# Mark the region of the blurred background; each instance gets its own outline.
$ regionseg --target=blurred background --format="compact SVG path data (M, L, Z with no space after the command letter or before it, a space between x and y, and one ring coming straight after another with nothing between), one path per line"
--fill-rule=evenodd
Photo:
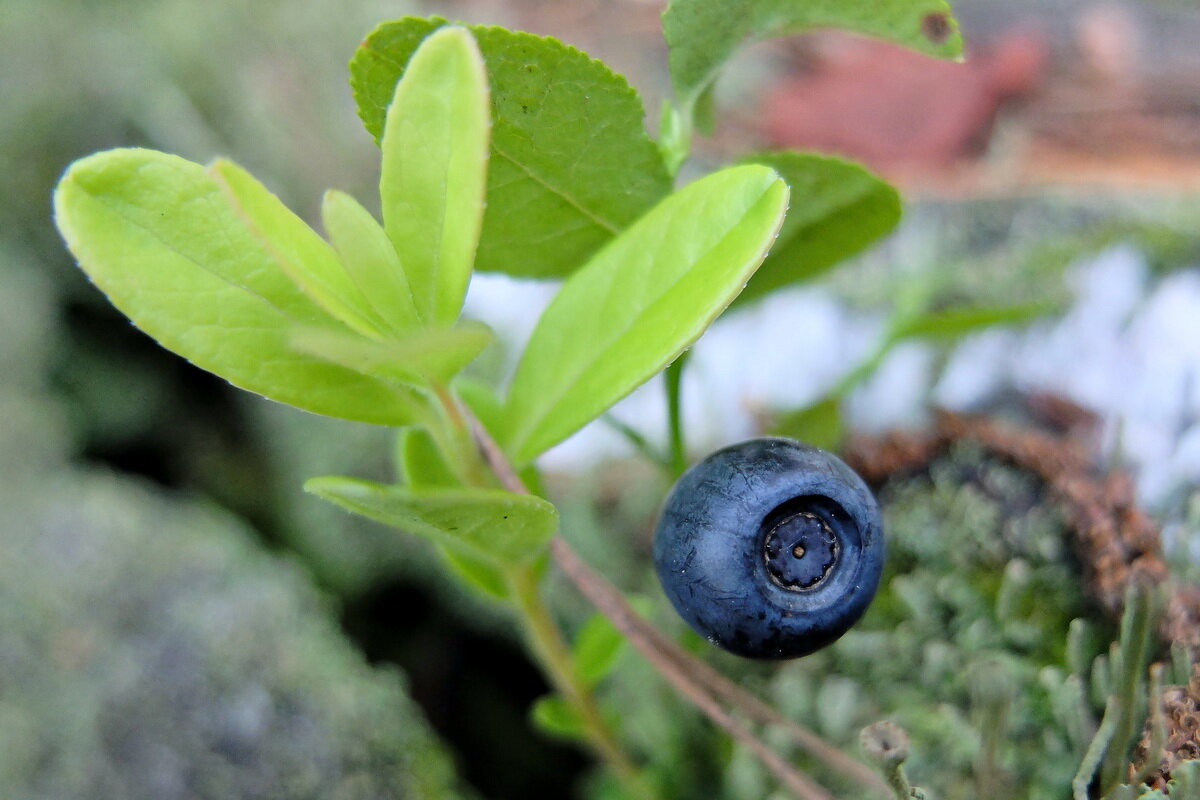
M551 34L606 61L642 93L652 134L668 87L657 0L388 1L1 0L0 5L0 423L0 798L571 797L579 785L602 793L577 747L530 728L527 707L548 689L504 613L451 584L424 545L347 515L300 492L304 478L335 473L389 479L391 442L385 430L311 416L240 392L161 349L127 322L73 265L50 220L50 191L71 160L110 146L149 146L204 162L219 154L234 157L310 221L329 186L374 203L378 152L356 117L345 66L357 43L380 21L424 13ZM1141 501L1159 517L1174 548L1200 559L1200 82L1200 8L1183 1L965 0L954 4L969 46L965 64L941 62L836 33L776 40L746 49L718 85L715 134L699 141L689 177L761 147L810 149L857 159L895 183L906 197L906 217L893 237L817 284L784 291L725 316L695 349L683 390L693 455L755 433L780 416L820 400L859 364L874 360L841 409L853 432L923 426L933 409L994 410L1027 393L1062 396L1098 414L1104 455L1133 472ZM648 567L649 529L666 484L610 425L596 424L548 455L544 464L569 537L608 576L660 604ZM1051 301L1054 310L1027 324L876 350L890 313L914 291L935 305ZM478 373L501 383L553 286L480 275L467 308L502 334ZM632 656L625 702L645 707L642 746L680 754L679 796L698 796L714 769L685 754L721 748L703 726L658 730L676 707ZM621 404L614 415L658 443L665 418L661 384L653 382ZM587 617L581 602L562 586L561 613L575 623ZM739 768L725 794L756 786Z

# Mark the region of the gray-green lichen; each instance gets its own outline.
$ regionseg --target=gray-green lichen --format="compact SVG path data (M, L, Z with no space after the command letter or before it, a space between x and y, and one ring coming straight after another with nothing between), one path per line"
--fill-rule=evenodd
M172 500L109 474L68 472L46 476L23 496L0 499L0 796L17 800L113 797L164 800L191 798L426 798L454 796L450 765L408 697L398 673L369 667L339 635L324 604L300 569L259 552L235 522L212 508Z

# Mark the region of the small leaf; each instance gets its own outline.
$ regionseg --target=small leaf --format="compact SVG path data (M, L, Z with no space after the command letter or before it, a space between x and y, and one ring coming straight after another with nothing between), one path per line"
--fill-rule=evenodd
M467 374L456 379L453 385L460 398L470 409L485 428L494 435L502 429L505 410L503 399L495 388L486 382Z
M594 614L582 627L576 637L573 650L576 671L581 681L588 687L594 687L608 675L615 665L624 647L626 640L622 633L607 618L600 614Z
M898 324L891 337L896 341L909 338L926 338L950 340L959 338L967 334L990 327L1023 323L1052 312L1058 307L1056 303L1040 301L1006 306L960 306L937 311L930 311Z
M482 220L489 147L489 101L484 65L471 33L461 27L445 27L430 35L417 50L397 85L388 109L382 141L381 197L384 227L402 262L420 316L428 322L451 323L458 317L471 275Z
M399 381L420 386L430 382L445 383L479 355L493 339L492 331L483 323L468 321L452 327L415 331L405 338L380 342L317 328L298 328L293 332L292 345L298 351L374 377Z
M772 429L774 434L793 438L819 448L827 450L836 450L842 443L845 433L840 396L831 396L822 399L813 404L783 416Z
M758 154L745 159L743 163L758 163L774 168L791 187L791 203L778 238L769 255L738 299L737 304L749 302L790 284L814 279L841 261L861 251L894 229L902 216L902 203L895 189L865 168L848 161L813 154L784 151Z
M580 740L586 737L584 725L579 715L560 694L549 694L538 699L531 708L530 715L532 723L541 731L555 737L570 740Z
M488 561L473 556L467 552L443 546L438 549L452 572L466 584L478 590L489 597L503 601L508 599L510 595L508 582L502 570Z
M453 385L459 396L493 438L498 438L504 429L506 408L503 399L493 387L485 382L467 375L462 375L455 380ZM518 470L518 476L532 494L545 498L546 492L539 472L535 464L530 464Z
M463 484L447 462L433 437L426 428L419 427L409 427L398 431L397 452L405 485L419 489L437 487L457 487Z
M487 67L492 104L491 155L485 209L475 268L531 277L557 277L569 274L616 233L628 226L670 191L671 182L654 143L646 136L642 103L626 81L600 62L552 38L484 26L470 26ZM351 81L360 116L377 141L382 136L386 108L413 52L427 35L447 23L443 18L409 18L381 25L362 43L351 63Z
M673 194L594 257L585 267L569 278L542 315L518 367L508 397L504 443L515 461L522 465L578 430L678 357L731 302L758 266L778 229L787 203L788 187L772 170L759 166L738 166L714 173Z
M324 477L308 480L305 490L361 515L428 539L499 567L509 567L528 563L544 550L557 529L558 515L553 505L539 498L495 490L473 489L414 489L343 477Z
M408 393L342 367L296 353L290 346L291 331L297 324L350 333L298 289L232 206L225 191L200 165L152 150L122 149L99 153L73 163L55 190L56 224L85 272L122 312L163 346L240 387L316 413L379 424L404 424L413 419L414 400Z
M394 247L383 229L370 213L348 194L330 189L325 195L322 204L322 219L324 227L345 269L377 316L392 333L402 333L418 326L421 320L416 310L410 286Z
M948 3L943 0L876 0L867 4L838 0L672 0L663 17L663 32L670 49L669 63L672 79L681 101L693 106L724 63L744 41L799 33L820 28L839 28L884 39L933 56L958 59L962 52L962 38Z
M381 325L345 270L333 248L246 170L228 160L219 159L209 167L209 172L217 183L227 192L231 203L246 225L289 277L330 314L365 336L378 337Z

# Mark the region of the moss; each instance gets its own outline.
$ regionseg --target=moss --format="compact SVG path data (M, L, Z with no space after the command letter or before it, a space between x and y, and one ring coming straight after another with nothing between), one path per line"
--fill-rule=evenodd
M907 729L912 739L909 777L939 797L1062 798L1090 738L1098 708L1082 697L1083 686L1068 665L1067 634L1073 620L1086 618L1098 633L1084 660L1091 662L1099 642L1111 641L1114 631L1086 601L1061 512L1046 500L1037 478L991 459L975 446L960 445L923 475L887 485L880 494L888 525L889 569L876 602L861 623L830 649L785 666L769 679L770 691L791 717L804 720L830 739L851 747L856 731L877 719L890 719Z

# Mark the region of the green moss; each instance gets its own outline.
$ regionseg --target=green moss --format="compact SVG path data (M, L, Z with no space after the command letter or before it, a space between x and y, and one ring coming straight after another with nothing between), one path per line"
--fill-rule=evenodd
M1066 790L1090 737L1097 708L1082 700L1078 679L1068 680L1066 637L1072 620L1096 616L1084 596L1060 511L1046 499L1036 478L990 459L978 448L963 445L935 464L928 474L887 486L880 496L887 522L889 566L878 598L862 622L832 648L781 668L770 681L771 691L792 717L804 720L830 739L850 746L859 728L881 718L896 721L912 735L909 778L940 797L1061 798ZM1101 641L1111 641L1113 630L1098 619Z

